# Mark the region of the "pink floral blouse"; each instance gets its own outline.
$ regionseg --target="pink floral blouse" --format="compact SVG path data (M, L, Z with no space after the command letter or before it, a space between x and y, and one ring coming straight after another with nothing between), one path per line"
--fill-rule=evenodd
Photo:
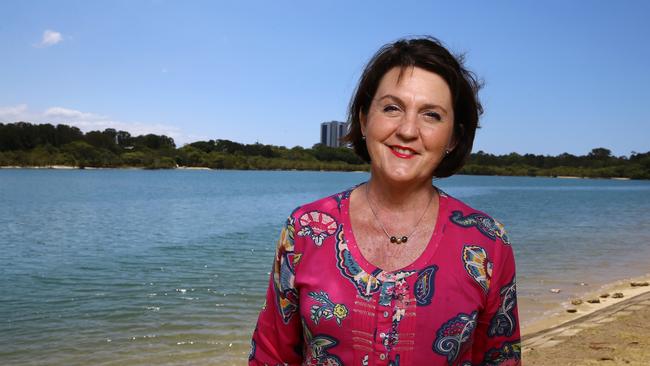
M281 233L265 302L253 335L249 365L384 365L393 366L424 365L519 365L521 361L513 250L502 225L489 216L468 206L440 190L439 214L433 235L423 254L411 264L397 271L386 272L365 260L357 246L350 224L349 190L297 208L289 217Z

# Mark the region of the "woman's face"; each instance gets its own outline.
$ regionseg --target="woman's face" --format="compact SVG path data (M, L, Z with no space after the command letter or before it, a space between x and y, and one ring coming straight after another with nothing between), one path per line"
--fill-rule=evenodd
M417 67L405 68L399 81L400 67L389 70L383 77L372 101L367 115L360 115L362 132L366 137L366 142L371 161L372 174L380 174L393 182L414 182L433 178L433 172L445 155L445 149L451 150L455 145L453 137L454 116L450 89L445 81L439 75Z

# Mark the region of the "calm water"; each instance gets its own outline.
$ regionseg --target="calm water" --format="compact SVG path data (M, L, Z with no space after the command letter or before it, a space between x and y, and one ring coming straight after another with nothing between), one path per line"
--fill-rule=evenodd
M282 222L295 206L342 190L367 179L366 173L197 171L86 170L0 170L0 365L65 365L244 364L250 335L265 291L277 236ZM578 292L591 290L604 283L650 272L650 182L461 176L436 182L445 191L505 222L516 251L522 320L530 320ZM564 289L561 295L548 294L551 286Z

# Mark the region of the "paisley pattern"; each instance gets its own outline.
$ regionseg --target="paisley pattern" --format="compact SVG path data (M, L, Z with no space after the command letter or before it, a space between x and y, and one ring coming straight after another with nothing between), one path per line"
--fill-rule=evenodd
M417 272L413 271L400 271L396 273L381 272L380 278L383 283L379 301L380 305L388 307L392 304L393 310L393 314L390 328L388 332L379 334L383 345L388 353L399 343L399 325L406 313L407 304L410 300L409 293L409 286L406 279Z
M490 322L488 330L488 336L492 337L499 336L511 337L515 330L517 325L514 312L517 304L516 295L516 281L514 276L510 283L500 289L500 295L501 299L499 307L496 313Z
M323 291L318 292L310 292L309 296L321 304L311 306L310 312L312 321L317 325L321 319L329 320L334 318L338 325L340 326L348 314L348 308L343 304L337 304L331 301L328 294Z
M521 363L521 348L520 341L518 340L512 342L504 342L500 348L491 348L485 353L484 360L480 365L483 366L519 366Z
M360 296L361 296L369 300L372 295L380 290L381 286L381 282L376 277L366 272L360 267L351 254L344 236L344 232L343 225L340 225L335 235L337 251L337 266L341 274L352 282L355 286ZM375 274L376 275L382 271L378 270Z
M389 366L400 366L400 356L401 355L397 354L394 359L389 362L388 365Z
M425 306L430 304L434 294L435 286L435 275L438 268L436 265L432 265L427 267L419 272L414 288L414 295L418 306Z
M365 354L362 359L362 363L361 361L362 366L368 366L369 364L369 355L367 354Z
M379 301L379 304L385 306L389 306L392 300L399 300L404 299L408 291L408 285L405 279L416 273L415 271L399 271L395 273L385 272L376 273L375 275L381 283L381 289Z
M337 208L340 214L341 210L341 203L345 200L349 198L352 192L359 184L345 191L336 194L332 196L331 197L335 200L337 204Z
M471 227L475 227L483 234L492 240L496 240L496 238L500 238L505 245L510 245L510 242L506 232L502 224L488 216L480 213L472 213L464 217L462 211L453 211L450 217L450 221L462 227L468 228Z
M463 249L463 258L464 266L468 274L479 284L486 294L489 290L492 273L492 264L489 260L487 253L484 249L478 246L466 245Z
M281 232L280 238L278 242L274 264L273 279L276 304L281 316L282 321L287 324L293 315L298 309L298 293L294 287L295 275L294 231L294 219L290 216Z
M421 255L402 270L387 273L358 254L365 248L359 248L350 234L349 204L352 191L345 191L299 207L287 220L279 239L265 303L254 333L249 356L251 365L274 365L287 364L340 366L344 365L428 365L479 366L483 360L486 366L520 364L518 349L519 333L512 248L499 239L498 228L493 230L494 240L488 239L489 227L476 216L459 214L479 212L440 191L440 230ZM446 218L453 217L452 212L456 212L456 223L443 223ZM489 303L491 312L481 313Z
M396 330L400 322L393 319L389 332L380 334L380 338L384 347L386 353L390 353L394 347L398 344L399 340L399 332Z
M303 318L303 333L305 340L306 349L304 353L304 360L303 365L318 366L341 366L343 365L339 357L328 353L328 349L336 346L339 342L333 337L321 334L314 336L313 337Z
M317 246L321 246L324 239L334 234L337 227L337 221L331 216L329 214L317 211L312 211L302 215L299 219L299 222L302 228L297 234L300 236L309 236Z
M477 311L474 311L470 314L460 313L455 317L446 322L437 332L435 340L432 349L439 354L445 356L449 365L453 365L460 354L462 354L470 345L470 341L477 324Z

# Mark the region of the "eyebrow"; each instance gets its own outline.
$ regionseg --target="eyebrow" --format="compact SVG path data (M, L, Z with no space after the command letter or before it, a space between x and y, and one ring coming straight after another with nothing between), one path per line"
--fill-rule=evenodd
M425 105L424 103L423 109L440 109L444 114L448 114L447 110L443 107L439 105L430 103L426 103ZM390 94L388 94L376 99L379 101L386 99L394 100L395 101L402 105L404 105L403 101L398 97Z

